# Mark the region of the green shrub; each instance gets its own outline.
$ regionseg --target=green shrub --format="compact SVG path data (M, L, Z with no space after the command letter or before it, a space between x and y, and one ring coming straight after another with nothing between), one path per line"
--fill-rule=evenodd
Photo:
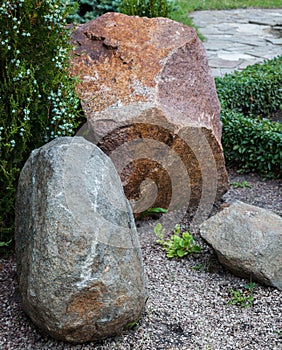
M227 110L223 110L221 117L223 124L222 142L225 156L227 161L239 166L242 172L257 172L266 177L276 177L278 178L282 176L282 124L258 117L248 117L233 111Z
M252 66L248 66L244 71L237 71L231 74L227 74L222 78L216 77L215 80L219 98L224 109L230 109L246 115L264 116L268 116L278 111L282 101L282 56L264 62L264 64L256 64Z
M146 16L150 18L155 17L169 17L172 12L174 8L174 5L171 0L123 0L120 9L121 12L128 15L136 15L142 17Z
M281 107L282 101L282 55L261 64L257 64L247 67L244 71L227 74L222 78L215 77L216 86L218 95L222 108L221 119L223 124L222 141L225 156L227 161L232 163L239 167L241 172L257 172L266 177L281 177L282 173L282 124L275 122L271 122L270 118L276 114Z
M74 91L76 80L69 78L68 71L72 47L69 43L70 32L65 25L65 18L74 8L67 3L56 0L41 1L27 0L11 0L3 2L0 6L0 144L0 188L1 192L0 205L0 242L8 241L12 238L14 219L14 205L17 181L20 170L32 150L58 136L72 135L78 126L81 118L81 111L79 101Z
M102 15L107 12L119 12L119 7L121 6L122 0L116 0L112 1L108 0L78 0L79 5L76 13L70 14L67 18L68 22L84 23L97 17ZM71 3L76 4L78 1L71 0ZM65 2L68 0L62 0Z

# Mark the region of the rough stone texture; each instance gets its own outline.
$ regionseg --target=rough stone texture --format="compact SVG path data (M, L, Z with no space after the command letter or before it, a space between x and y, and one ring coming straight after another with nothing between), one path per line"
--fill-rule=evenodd
M32 152L20 175L16 207L16 228L15 237L19 285L23 308L37 326L55 338L72 342L81 342L96 340L117 334L129 323L138 320L145 303L146 295L140 246L131 209L125 197L119 177L111 161L98 147L81 137L59 138Z
M263 284L275 287L282 291L282 218L268 210L264 209L238 201L236 201L227 208L209 219L200 226L200 232L202 237L214 248L221 263L235 274L247 278L251 277L255 280Z
M205 50L194 29L165 18L143 18L114 13L107 13L97 19L79 26L72 37L77 46L76 55L72 61L72 74L78 76L81 80L77 90L82 100L82 106L88 118L88 124L79 133L95 143L111 157L121 177L127 198L131 201L135 213L141 212L149 207L162 207L171 209L189 203L189 207L205 206L220 198L229 186L220 139L221 138L220 107L216 92L214 81L208 66Z

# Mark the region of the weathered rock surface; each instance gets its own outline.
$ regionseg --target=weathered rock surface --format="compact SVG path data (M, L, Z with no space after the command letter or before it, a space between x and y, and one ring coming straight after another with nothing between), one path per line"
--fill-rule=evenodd
M238 276L249 278L251 277L255 280L263 284L275 287L282 291L282 218L271 211L237 201L227 208L204 222L200 227L200 235L214 248L220 262Z
M77 48L76 55L72 61L72 73L81 79L77 89L82 101L83 108L88 118L88 126L80 130L80 134L94 142L111 157L121 177L127 198L131 201L135 213L141 212L149 207L162 207L172 209L183 204L193 207L210 205L222 195L228 187L228 179L224 163L221 141L220 107L213 78L208 64L205 50L194 29L165 18L143 18L115 13L107 13L97 19L79 26L73 36Z
M117 334L129 323L137 320L145 304L146 295L140 246L131 209L125 197L119 177L111 161L98 147L81 137L59 138L32 152L20 175L16 207L16 231L15 235L18 278L23 308L37 326L55 338L77 343L100 339Z

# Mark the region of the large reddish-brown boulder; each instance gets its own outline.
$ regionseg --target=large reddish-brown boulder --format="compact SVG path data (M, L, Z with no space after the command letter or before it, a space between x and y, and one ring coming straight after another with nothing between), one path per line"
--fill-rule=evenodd
M228 178L225 167L221 141L220 107L213 78L208 64L205 50L194 29L165 18L143 18L115 13L107 13L97 19L79 26L73 36L74 41L77 45L76 54L72 61L72 74L81 78L77 88L88 122L79 133L94 142L111 157L121 177L126 195L131 202L135 213L141 212L151 207L176 208L183 206L197 208L199 212L210 207L228 189Z

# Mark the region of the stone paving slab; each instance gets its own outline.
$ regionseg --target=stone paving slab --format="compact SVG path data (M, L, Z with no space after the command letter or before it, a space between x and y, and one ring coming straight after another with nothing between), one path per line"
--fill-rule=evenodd
M214 76L222 76L235 70L241 70L256 63L261 63L266 59L270 59L282 55L282 8L280 9L241 9L222 11L197 11L190 14L194 24L197 26L200 32L206 39L203 43L206 49L210 65Z

